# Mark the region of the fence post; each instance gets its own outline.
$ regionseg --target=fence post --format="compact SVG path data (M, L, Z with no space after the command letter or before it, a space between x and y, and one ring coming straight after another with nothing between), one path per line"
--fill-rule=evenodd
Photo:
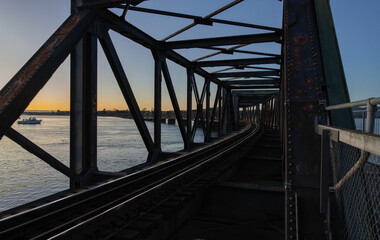
M324 130L322 131L321 140L321 157L320 178L320 213L325 214L327 213L328 204L329 190L329 183L330 161L330 141L329 137L330 131L328 130Z

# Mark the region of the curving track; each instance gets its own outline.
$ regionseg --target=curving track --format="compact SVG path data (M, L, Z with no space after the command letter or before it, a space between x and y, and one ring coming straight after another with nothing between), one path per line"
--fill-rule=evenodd
M244 153L240 150L247 147L247 142L255 139L260 132L259 125L247 125L244 129L212 144L183 156L146 169L78 193L0 220L0 239L45 239L49 238L60 239L100 239L117 238L121 235L127 235L131 233L124 231L143 215L152 216L152 212L170 198L181 192L191 194L206 185L211 183L224 171L233 164L234 156Z

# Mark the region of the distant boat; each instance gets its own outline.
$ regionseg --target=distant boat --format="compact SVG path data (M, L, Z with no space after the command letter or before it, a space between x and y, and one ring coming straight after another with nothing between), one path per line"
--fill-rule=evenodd
M34 117L29 117L31 118L20 120L22 121L18 121L18 124L40 124L42 120L38 120Z

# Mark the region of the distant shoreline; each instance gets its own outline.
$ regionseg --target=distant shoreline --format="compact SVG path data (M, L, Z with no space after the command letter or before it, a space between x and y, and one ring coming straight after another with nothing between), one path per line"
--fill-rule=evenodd
M118 117L122 118L133 119L133 117L130 111L124 110L117 110L113 111L109 110L103 110L101 111L97 111L97 116L103 116ZM70 116L70 111L51 111L45 110L47 111L26 111L22 114L29 115L41 115L62 116ZM169 119L175 119L175 115L173 111L162 111L162 118ZM147 120L153 119L154 113L153 111L144 111L144 110L140 112L143 115L144 119L149 119ZM363 118L363 109L352 109L354 110L353 115L354 118ZM183 118L187 117L186 116L186 111L181 111ZM380 113L379 115L375 117L380 119ZM195 110L192 111L195 113Z
M130 111L126 110L117 110L113 111L109 110L103 110L101 111L97 111L97 116L112 117L116 117L129 119L133 119L133 117ZM26 111L22 114L27 115L34 115L38 116L38 115L59 116L70 116L70 111L61 111L57 110L59 111ZM162 111L162 119L176 119L174 112L175 111ZM142 110L141 113L143 117L145 120L149 120L153 119L154 115L154 111L148 111ZM186 117L186 111L181 111L183 119L184 118ZM193 115L195 115L196 110L193 110Z

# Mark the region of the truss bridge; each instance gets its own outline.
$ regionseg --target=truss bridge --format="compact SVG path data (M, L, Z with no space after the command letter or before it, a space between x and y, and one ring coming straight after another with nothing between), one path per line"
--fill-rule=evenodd
M285 239L289 240L336 239L380 239L380 217L379 180L380 174L379 97L354 102L350 101L331 12L328 0L293 0L273 1L273 13L279 20L278 24L258 24L249 16L239 16L250 12L253 2L234 0L224 5L212 0L213 10L207 14L188 13L180 6L164 9L154 1L132 0L71 0L71 13L62 24L0 91L0 139L10 139L67 178L67 190L0 212L0 239ZM67 73L70 80L69 143L69 164L65 163L29 138L14 124L67 58L71 67ZM98 117L112 115L132 119L147 153L144 162L118 171L104 171L99 169L98 140L102 136L98 129ZM103 65L111 69L115 81L128 107L128 112L109 113L97 110ZM152 112L141 109L142 98L138 83L144 81L133 77L141 71L152 72L150 86L145 82L141 86L152 91ZM179 131L181 151L165 151L163 138L166 119ZM126 64L122 40L131 49L142 52L130 57ZM149 55L150 68L134 67L146 64L140 61L142 55ZM176 21L190 24L177 29L172 26ZM362 128L354 123L360 116ZM225 19L246 19L239 22ZM169 111L164 102L170 102ZM202 142L194 140L201 136Z

